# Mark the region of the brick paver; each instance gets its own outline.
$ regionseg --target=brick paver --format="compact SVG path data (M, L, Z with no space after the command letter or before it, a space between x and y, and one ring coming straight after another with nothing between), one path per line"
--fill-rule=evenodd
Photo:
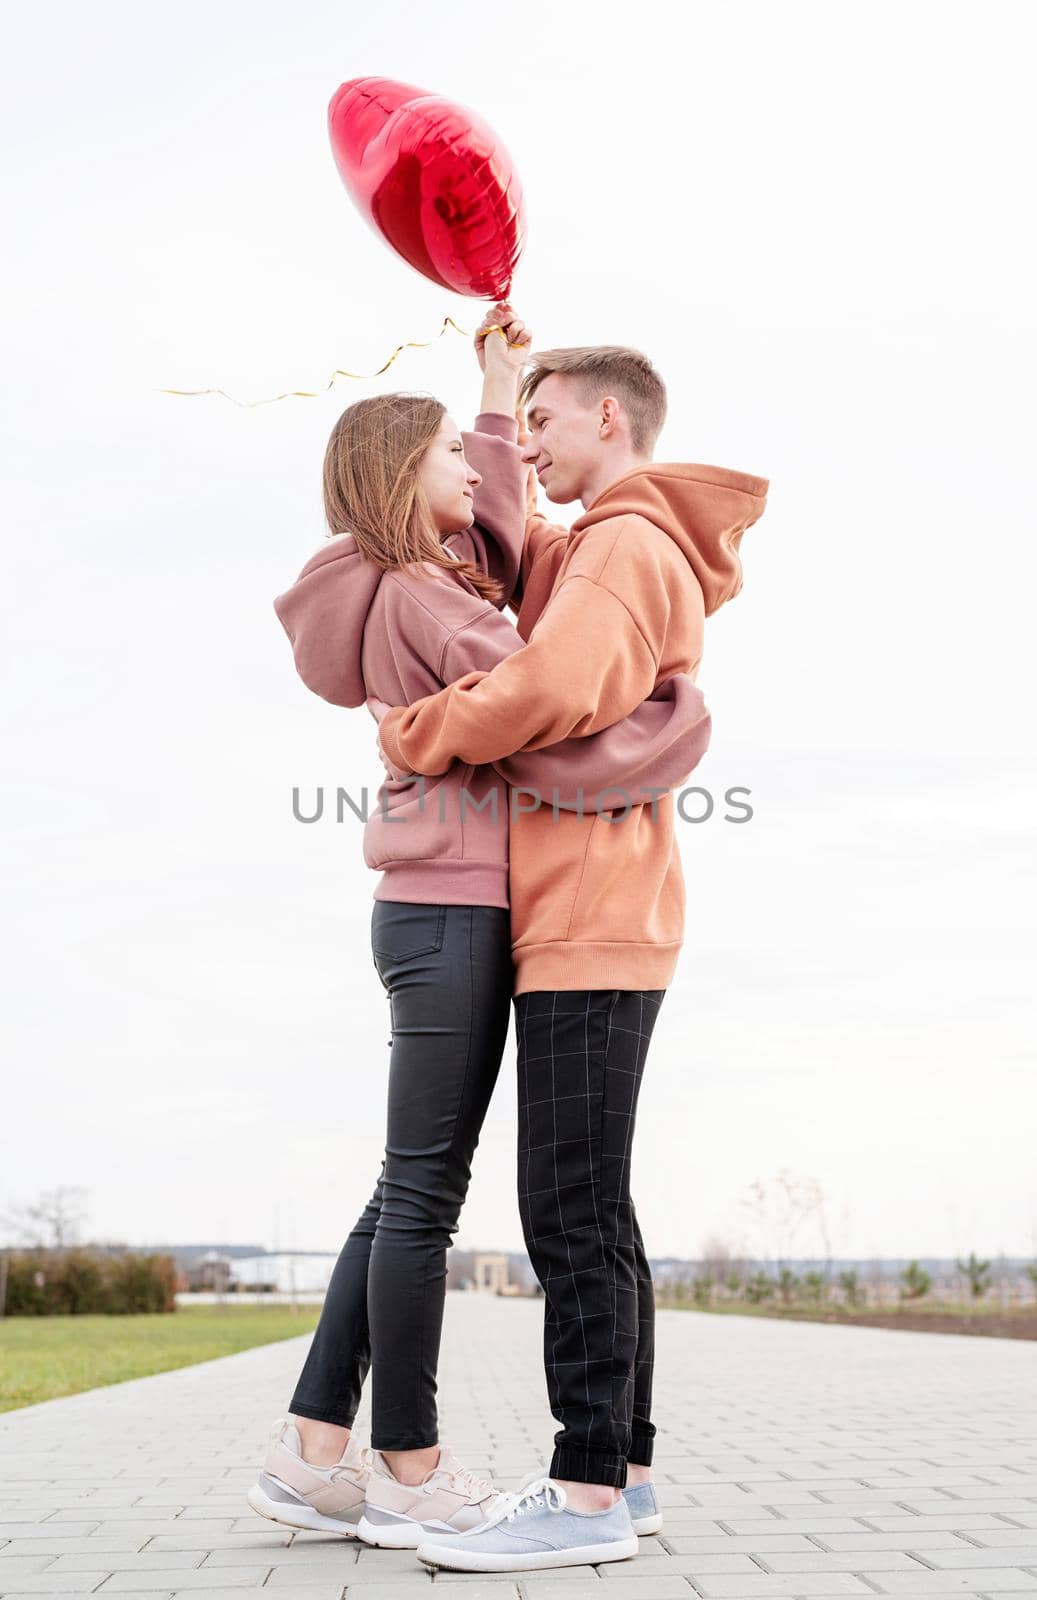
M268 1589L283 1600L402 1600L432 1586L441 1600L651 1600L852 1600L853 1596L1037 1598L1037 1353L1025 1342L664 1311L658 1327L657 1475L667 1523L632 1562L499 1577L432 1576L409 1552L376 1551L324 1535L286 1532L250 1513L244 1503L273 1417L284 1412L307 1342L300 1339L0 1416L0 1597L113 1594L120 1600L243 1600L243 1590ZM539 1363L542 1305L536 1301L449 1295L440 1392L442 1433L465 1462L511 1487L547 1458L554 1429Z

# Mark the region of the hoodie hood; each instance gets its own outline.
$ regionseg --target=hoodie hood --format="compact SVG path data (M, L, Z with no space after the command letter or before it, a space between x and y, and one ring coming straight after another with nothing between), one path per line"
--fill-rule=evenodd
M572 526L573 535L604 520L635 514L651 522L677 544L694 571L703 592L706 617L736 595L742 587L742 569L738 551L742 533L760 517L765 509L769 480L728 469L700 464L648 464L633 469L607 487Z
M274 609L292 644L297 671L307 687L330 703L348 708L365 704L367 697L361 663L364 629L372 602L385 573L361 553L352 534L335 535L307 562L294 584L274 600Z
M292 645L297 671L308 688L332 704L352 708L366 704L368 697L363 667L365 626L386 570L362 553L352 532L329 536L303 568L293 585L273 601L274 609ZM475 497L474 520L466 533L450 534L441 540L443 554L457 563L470 559L501 580L509 594L517 581L522 539L525 475L516 443L517 423L514 416L480 412L473 430L461 432L468 459L483 478ZM462 575L445 577L452 591L465 590L469 608L476 592ZM417 563L432 577L444 580L444 569L434 562ZM376 659L382 652L378 635L370 641Z

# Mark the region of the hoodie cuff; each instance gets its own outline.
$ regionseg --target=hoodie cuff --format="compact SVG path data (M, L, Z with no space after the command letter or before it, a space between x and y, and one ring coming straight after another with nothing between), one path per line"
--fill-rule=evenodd
M406 772L410 770L395 736L406 707L395 707L381 719L378 730L378 741L388 761L395 767Z
M473 431L480 433L495 435L513 443L517 443L518 435L518 422L516 416L495 412L484 412L476 416Z

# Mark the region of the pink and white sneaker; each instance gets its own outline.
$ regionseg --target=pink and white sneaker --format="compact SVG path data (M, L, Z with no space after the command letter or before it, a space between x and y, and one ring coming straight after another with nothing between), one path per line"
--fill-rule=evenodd
M393 1477L380 1451L370 1450L371 1471L365 1487L366 1507L358 1525L359 1538L367 1544L388 1548L415 1548L432 1534L462 1534L482 1528L506 1502L508 1497L489 1481L461 1465L446 1446L441 1446L439 1461L418 1486L405 1485Z
M365 1509L365 1488L371 1475L370 1450L359 1446L352 1435L339 1462L327 1468L304 1461L298 1429L290 1419L280 1418L274 1424L262 1471L246 1497L249 1507L259 1515L290 1527L334 1533L348 1539L358 1539L358 1527Z

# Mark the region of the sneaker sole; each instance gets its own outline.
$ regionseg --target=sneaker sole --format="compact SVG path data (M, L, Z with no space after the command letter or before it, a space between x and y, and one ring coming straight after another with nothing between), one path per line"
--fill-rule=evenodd
M641 1517L632 1519L632 1525L636 1535L645 1536L658 1533L663 1525L663 1516L661 1512Z
M518 1571L575 1565L595 1564L632 1558L638 1555L637 1538L632 1538L597 1545L517 1556L464 1550L460 1544L451 1546L428 1543L419 1545L416 1552L418 1560L429 1566L461 1571L483 1572Z
M344 1523L340 1520L327 1517L314 1508L301 1501L296 1504L289 1502L272 1500L257 1483L249 1491L246 1497L248 1505L253 1511L267 1519L286 1526L308 1530L334 1533L347 1540L357 1540L359 1536L356 1525Z
M445 1536L457 1535L461 1532L446 1525L438 1527L396 1514L387 1513L378 1509L377 1516L392 1520L374 1521L366 1515L362 1516L358 1525L358 1537L369 1546L391 1549L415 1549L433 1533Z
M428 1530L418 1523L408 1523L404 1522L380 1524L373 1523L364 1515L357 1526L358 1538L369 1546L391 1549L415 1549L428 1535Z

